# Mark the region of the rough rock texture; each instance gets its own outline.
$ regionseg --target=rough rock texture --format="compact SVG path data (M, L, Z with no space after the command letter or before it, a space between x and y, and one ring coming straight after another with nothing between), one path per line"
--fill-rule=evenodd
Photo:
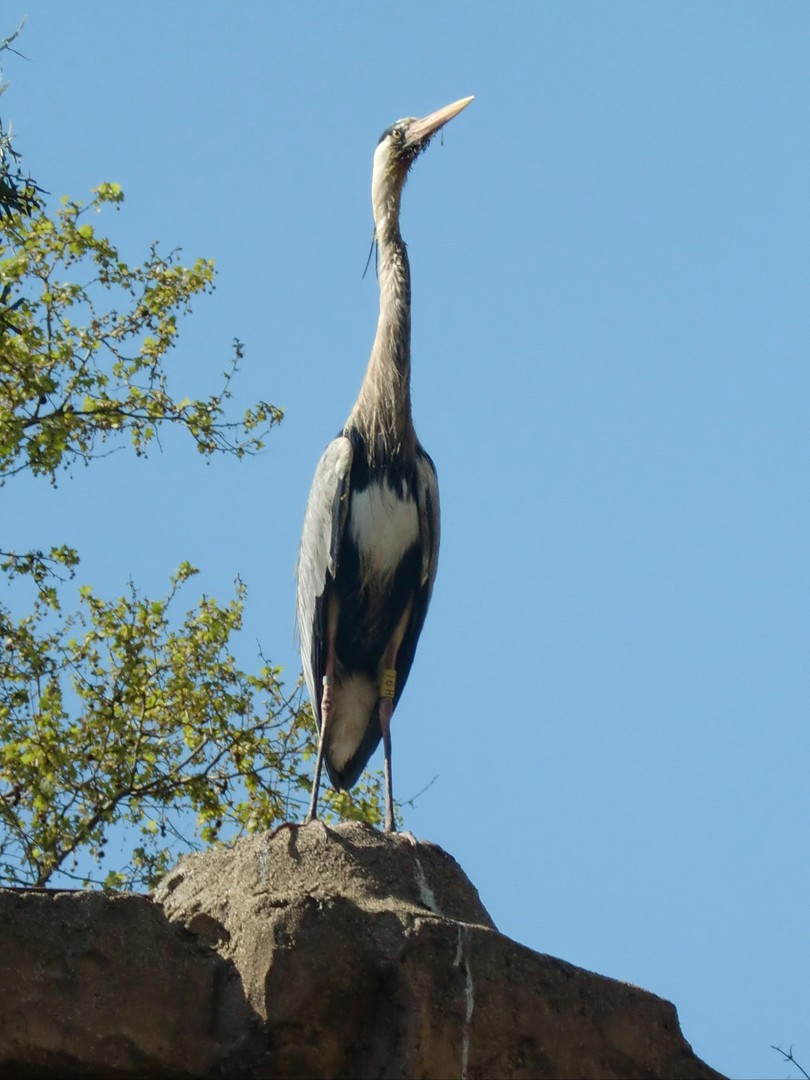
M330 830L317 823L244 840L231 849L186 857L162 883L153 902L144 897L9 891L0 895L0 953L5 971L0 1006L0 1075L465 1078L710 1078L720 1076L694 1056L680 1031L674 1006L648 993L528 950L497 933L476 892L456 863L437 847L352 824Z
M179 925L168 922L159 907L146 896L39 890L0 890L0 1077L127 1076L205 1076L228 1070L230 1060L243 1058L245 1046L255 1028L255 1015L246 1003L239 978L232 966Z

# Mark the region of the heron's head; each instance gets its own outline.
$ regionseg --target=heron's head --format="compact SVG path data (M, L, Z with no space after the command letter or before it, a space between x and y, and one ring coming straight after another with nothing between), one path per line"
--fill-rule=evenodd
M372 184L372 199L376 210L394 196L397 200L411 165L419 154L426 149L432 137L450 120L457 115L473 100L472 96L457 101L433 112L422 118L405 118L397 121L384 131L379 141L374 157Z

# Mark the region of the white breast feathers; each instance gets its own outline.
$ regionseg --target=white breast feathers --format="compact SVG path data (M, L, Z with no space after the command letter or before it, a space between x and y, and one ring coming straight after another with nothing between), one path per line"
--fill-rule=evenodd
M360 555L361 565L367 575L386 577L395 571L405 553L419 539L419 518L416 503L408 487L404 486L402 496L398 495L386 481L372 481L363 491L352 493L348 526L349 536L356 546Z

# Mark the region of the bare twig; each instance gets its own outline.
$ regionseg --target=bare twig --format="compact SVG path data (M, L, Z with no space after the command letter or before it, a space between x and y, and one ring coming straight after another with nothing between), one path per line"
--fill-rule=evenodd
M793 1054L793 1047L791 1046L788 1051L786 1051L780 1047L771 1044L771 1048L783 1055L785 1061L789 1062L795 1066L806 1080L810 1080L810 1075L795 1058Z
M7 50L24 59L29 59L17 50L10 47L12 42L19 36L24 26L27 17L24 15L16 29L0 43L0 52Z

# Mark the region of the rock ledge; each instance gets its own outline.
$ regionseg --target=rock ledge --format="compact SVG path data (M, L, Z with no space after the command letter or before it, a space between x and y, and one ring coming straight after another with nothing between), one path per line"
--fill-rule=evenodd
M536 953L499 934L470 882L450 855L406 835L386 836L360 824L326 828L318 822L240 841L232 848L186 856L163 881L153 897L0 889L0 940L8 990L0 1005L0 1076L166 1077L415 1078L672 1078L707 1080L721 1076L696 1057L683 1037L673 1005L649 993Z

